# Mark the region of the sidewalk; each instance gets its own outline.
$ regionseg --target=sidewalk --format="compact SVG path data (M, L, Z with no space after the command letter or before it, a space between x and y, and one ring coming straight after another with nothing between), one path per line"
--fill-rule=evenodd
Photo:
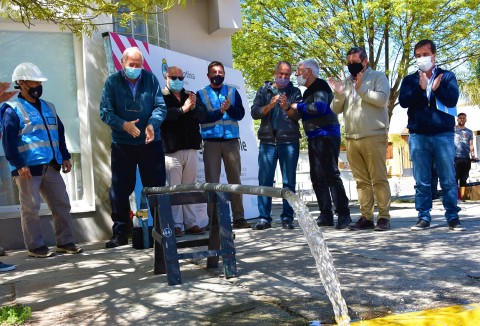
M136 250L128 246L106 250L103 243L82 244L85 252L79 255L58 255L48 259L28 258L25 251L14 251L1 258L3 262L17 265L17 271L0 274L0 297L16 297L16 302L30 306L33 313L30 325L307 325L313 320L320 320L322 325L334 323L334 314L318 275L315 264L301 229L283 230L278 222L272 228L264 231L236 230L237 263L239 274L236 278L224 279L222 264L215 270L205 270L206 259L181 262L183 285L168 286L165 275L153 275L153 250ZM356 232L323 228L323 235L333 257L342 289L352 320L369 319L381 316L462 304L480 303L480 202L460 202L462 221L468 232L456 233L447 229L441 204L437 199L434 203L432 228L422 232L413 232L409 229L417 221L413 203L392 203L392 230L387 232L364 231ZM352 217L355 221L359 215L358 206L352 206ZM277 201L274 207L274 216L279 217L281 206ZM318 214L316 205L308 205L315 218Z

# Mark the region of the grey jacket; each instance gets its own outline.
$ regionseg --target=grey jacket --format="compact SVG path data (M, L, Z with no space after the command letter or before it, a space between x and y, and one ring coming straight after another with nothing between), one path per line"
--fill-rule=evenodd
M358 139L363 137L386 134L388 133L389 123L388 111L387 107L390 93L390 86L385 74L382 72L375 71L368 67L363 74L363 79L359 89L355 94L353 82L349 76L344 82L345 89L343 93L339 94L335 92L332 104L332 111L338 114L343 113L345 128L346 138Z
M251 109L251 115L253 119L261 119L261 124L257 134L260 141L264 143L298 143L301 136L298 121L301 117L297 111L291 119L284 110L280 110L278 117L277 128L276 134L274 134L271 122L271 114L273 110L264 115L262 113L262 107L270 103L271 99L274 95L272 88L273 82L265 82L265 84L258 90ZM288 104L300 102L302 99L301 91L290 82L286 89L286 95L288 99Z

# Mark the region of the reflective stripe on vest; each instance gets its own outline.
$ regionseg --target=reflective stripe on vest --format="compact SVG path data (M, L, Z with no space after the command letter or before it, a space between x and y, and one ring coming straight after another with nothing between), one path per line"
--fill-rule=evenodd
M221 138L230 139L239 138L239 129L238 122L229 116L227 111L222 117L222 118L214 122L201 124L201 128L202 138L206 139L211 138ZM235 88L230 86L224 85L220 91L218 96L212 88L208 86L200 90L200 94L204 103L206 104L207 111L212 111L220 109L220 105L225 101L220 98L225 96L225 99L229 99L232 106L234 105L234 100ZM214 96L219 99L212 104L212 99L210 95ZM225 86L227 91L226 98L225 95Z
M21 99L7 103L15 112L20 119L20 128L18 136L17 150L24 160L26 165L29 166L50 163L54 158L60 165L63 159L59 149L58 120L55 108L51 103L41 100L41 112L26 101ZM16 168L10 165L10 170L15 170Z

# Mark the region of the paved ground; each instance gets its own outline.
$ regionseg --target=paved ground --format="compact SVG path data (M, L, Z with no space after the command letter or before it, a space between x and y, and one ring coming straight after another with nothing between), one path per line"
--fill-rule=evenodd
M300 228L284 231L279 224L266 231L235 230L239 277L223 279L223 269L205 270L205 259L181 262L183 285L168 286L164 275L153 276L153 250L136 250L128 246L107 250L102 243L84 244L85 253L78 255L58 255L49 259L27 258L25 251L9 252L1 261L18 265L16 271L0 274L0 299L6 300L15 296L16 302L30 306L34 314L29 325L307 325L314 320L322 321L322 325L334 323L334 313L318 275L313 258ZM392 208L392 230L387 232L366 231L362 232L338 231L330 227L321 230L331 252L351 318L355 320L367 319L399 313L464 304L480 304L480 202L461 202L461 217L468 232L456 233L448 230L443 217L443 209L439 201L434 202L432 229L421 232L412 232L409 228L417 221L413 203L393 203ZM358 207L352 202L352 211L355 221L359 214ZM278 218L280 205L276 204L274 212ZM315 215L317 207L311 205L309 210Z

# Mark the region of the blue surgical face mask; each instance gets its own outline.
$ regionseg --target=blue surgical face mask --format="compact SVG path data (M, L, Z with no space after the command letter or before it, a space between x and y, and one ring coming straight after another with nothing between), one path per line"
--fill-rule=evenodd
M128 78L134 80L138 78L139 77L142 70L142 68L138 68L126 67L125 69L125 73L127 77Z
M287 87L290 82L290 79L288 78L275 77L275 82L279 89L282 89Z
M184 81L178 80L180 79L174 80L170 79L170 84L169 82L170 88L171 90L175 92L179 92L183 89Z

